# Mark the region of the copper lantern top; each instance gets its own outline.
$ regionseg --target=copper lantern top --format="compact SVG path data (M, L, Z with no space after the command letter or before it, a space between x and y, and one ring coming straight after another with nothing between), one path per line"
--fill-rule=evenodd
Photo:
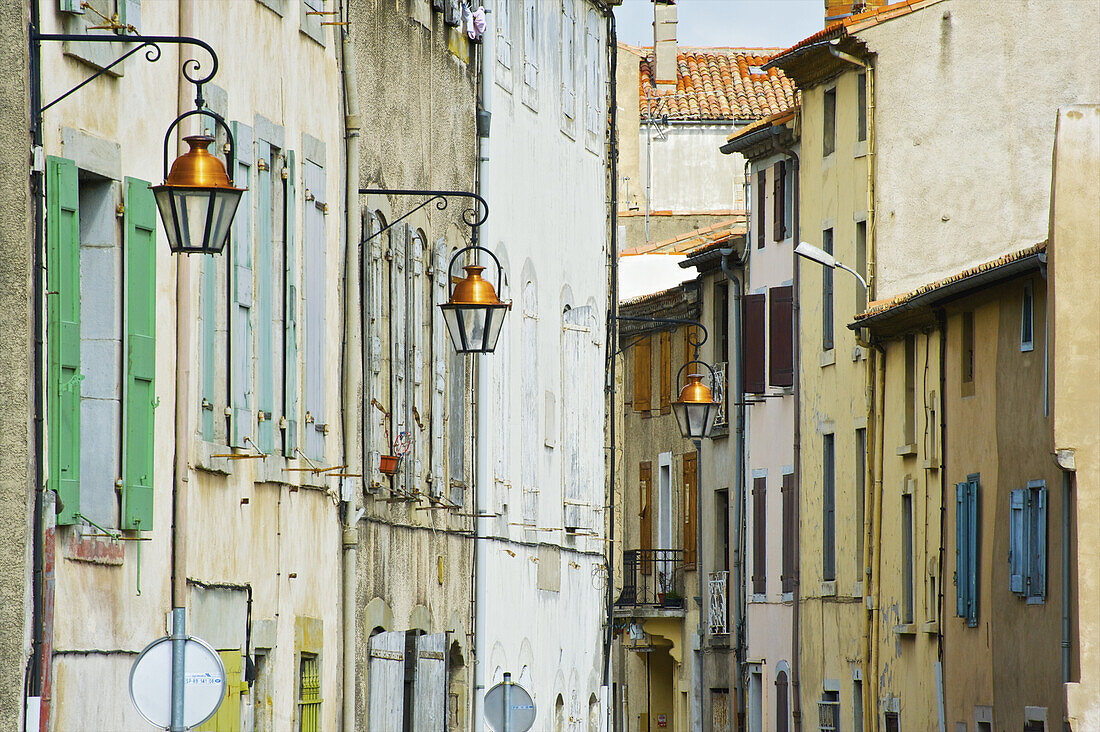
M214 138L207 135L194 135L183 138L190 147L189 151L175 160L163 185L177 187L244 190L234 188L232 181L228 177L223 163L207 151L207 147L214 142Z
M695 404L711 404L715 403L711 390L702 382L702 374L689 374L688 381L680 391L678 400L680 403Z
M455 305L488 305L492 306L505 304L500 301L494 288L490 282L482 278L481 273L486 268L479 265L465 265L464 269L467 276L455 285L449 303Z

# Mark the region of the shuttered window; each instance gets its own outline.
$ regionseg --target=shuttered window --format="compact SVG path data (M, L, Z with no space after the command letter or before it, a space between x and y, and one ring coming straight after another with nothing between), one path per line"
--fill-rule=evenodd
M756 180L756 208L753 213L753 217L756 222L756 242L758 248L763 248L765 244L766 234L766 190L767 174L766 169L761 169L757 171Z
M1044 481L1029 481L1027 488L1012 490L1010 494L1009 558L1010 572L1010 590L1034 602L1042 602L1046 597L1047 527L1047 491Z
M660 391L660 414L668 414L671 410L671 333L666 331L659 335L659 369Z
M535 0L524 0L524 14L523 18L524 34L524 61L523 68L524 102L532 105L537 99L538 69L538 44L539 40L538 11Z
M652 475L652 465L650 461L644 461L639 464L639 546L642 553L642 561L640 570L642 574L650 574L652 569L648 560L652 547L652 512L653 514L651 481Z
M253 194L255 233L255 274L254 311L256 414L255 439L259 449L265 453L271 453L274 448L274 431L275 399L273 314L274 310L274 238L272 210L274 195L272 169L274 165L273 149L269 141L257 138L256 143L256 167Z
M682 514L684 518L683 536L684 568L688 570L694 569L696 564L698 538L697 533L697 490L698 462L697 453L693 452L683 455L682 484L683 488L682 495L684 504Z
M441 317L431 317L431 429L431 460L432 494L436 496L444 495L446 491L445 416L446 408L447 366L450 345L447 338L445 323ZM445 239L440 238L434 245L431 290L435 306L446 303L448 298L447 264L449 260L449 249ZM506 343L507 333L502 331L500 343L501 357L507 352ZM509 422L506 418L500 422ZM504 328L507 332L507 322Z
M593 507L590 502L590 487L597 483L596 464L599 459L590 447L602 441L602 427L586 417L585 403L600 390L602 378L602 361L595 345L600 339L596 332L598 319L593 306L585 305L571 308L562 314L562 409L561 414L563 434L571 437L562 441L563 461L562 475L563 481L562 491L565 527L570 532L594 526Z
M823 447L822 466L823 476L822 557L822 580L827 581L832 581L836 579L835 572L835 446L833 434L824 434L823 439Z
M299 446L299 401L300 367L298 357L299 296L301 285L298 278L301 271L299 245L300 241L296 225L296 209L298 204L295 151L289 150L285 157L285 177L283 183L283 227L285 242L283 318L283 409L286 422L283 432L283 454L288 457L294 457Z
M782 670L777 673L775 684L776 688L776 699L775 703L776 713L776 732L788 732L788 681L786 672Z
M766 476L753 477L752 494L752 535L753 539L752 552L752 594L762 595L766 593Z
M796 505L797 495L794 488L794 474L788 473L782 476L781 490L782 506L782 551L781 592L786 593L794 592L796 581L795 555L797 547Z
M405 632L381 632L369 639L368 670L367 728L369 732L396 732L403 729L404 707L405 648L406 644Z
M535 526L538 516L538 491L539 471L538 460L541 454L539 435L539 413L538 400L539 390L538 317L537 284L528 280L524 286L522 296L521 350L522 366L521 371L521 401L524 407L521 411L521 460L522 520L525 525Z
M586 65L586 105L587 131L590 136L599 135L603 108L602 67L601 46L599 30L599 21L595 10L590 10L587 15L586 26L586 47L585 51ZM589 140L590 146L594 140Z
M833 276L834 272L832 268L824 267L822 273L822 350L831 350L834 346L834 309ZM833 251L833 229L825 229L822 234L822 249L830 255Z
M743 339L742 362L744 391L750 393L761 393L765 391L765 294L750 294L742 297L742 329Z
M302 440L304 453L312 460L323 460L325 456L325 438L328 416L325 411L325 391L326 355L324 351L326 311L326 261L327 257L326 234L326 171L314 161L306 160L303 166L303 223L304 233L302 255L304 320L302 324L304 349L303 364L304 375Z
M506 69L511 69L512 64L511 59L512 42L511 35L509 5L516 0L496 0L496 53L497 61Z
M836 102L836 91L835 87L825 91L823 95L823 156L827 156L833 153L835 149L835 124Z
M575 15L574 0L562 0L561 55L561 101L562 113L565 118L572 120L575 115L576 82L575 61Z
M956 615L965 618L969 627L976 627L978 623L979 598L978 594L979 584L978 576L980 551L979 538L980 516L979 475L969 475L967 481L956 484L956 565L955 576L957 603Z
M775 287L769 289L769 384L773 386L788 387L793 386L793 286Z
M448 680L446 651L447 647L447 637L445 633L417 636L415 640L416 655L415 676L413 683L413 710L412 729L430 731L445 729Z
M648 413L651 407L651 373L650 340L648 337L639 340L633 345L634 359L633 376L634 380L633 399L632 403L634 411Z
M253 349L252 315L253 303L252 194L252 174L254 155L252 128L239 122L232 123L236 156L236 171L233 177L235 185L248 188L243 193L232 224L231 269L232 273L229 359L231 420L229 442L232 447L248 447L244 437L254 438L252 405L253 401Z
M786 203L786 164L783 160L772 165L773 175L773 240L779 242L786 238L786 227L785 223L786 217L785 207Z

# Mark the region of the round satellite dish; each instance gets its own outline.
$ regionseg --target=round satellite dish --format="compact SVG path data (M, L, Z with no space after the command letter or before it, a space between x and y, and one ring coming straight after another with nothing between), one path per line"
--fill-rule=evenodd
M485 695L484 703L486 723L496 732L528 732L535 722L537 710L533 699L523 687L507 680L492 687ZM510 710L509 727L505 728L505 719ZM508 698L506 703L506 688Z
M155 726L166 729L171 727L172 697L171 693L172 651L171 637L162 637L149 644L139 655L132 665L129 682L131 700L141 716ZM225 668L217 652L207 642L195 637L188 637L185 642L184 663L184 723L189 728L201 725L215 714L225 694L226 682Z

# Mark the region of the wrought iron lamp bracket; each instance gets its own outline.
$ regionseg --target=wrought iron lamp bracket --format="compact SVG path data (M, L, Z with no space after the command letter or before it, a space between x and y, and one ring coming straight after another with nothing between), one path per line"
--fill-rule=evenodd
M361 188L357 192L362 195L375 194L406 196L429 196L426 200L382 228L363 239L364 244L383 233L431 203L435 201L437 210L446 210L450 197L472 199L476 202L475 208L466 209L462 214L463 221L472 228L472 240L476 244L479 227L487 220L489 211L487 202L479 194L463 191L440 190Z
M717 384L717 373L713 366L701 360L694 359L687 362L681 366L677 373L676 384L679 388L682 374L687 367L693 364L699 364L705 367L710 373L712 379L711 384Z
M689 334L689 341L693 348L693 359L698 359L700 347L707 342L709 335L708 330L701 322L688 319L634 316L614 315L615 319L621 321L651 323L659 323L694 326L700 330ZM640 338L617 350L621 353L637 343ZM687 363L704 363L694 360Z

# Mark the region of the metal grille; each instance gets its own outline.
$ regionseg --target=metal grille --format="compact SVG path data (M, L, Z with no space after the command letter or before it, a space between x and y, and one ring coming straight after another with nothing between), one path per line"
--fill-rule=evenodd
M727 603L728 579L729 571L718 571L710 574L709 581L709 626L711 634L729 634Z
M298 704L299 708L299 732L320 732L320 710L321 704L319 666L317 657L303 654L300 663L299 687L300 693Z
M711 385L713 397L718 404L714 425L715 427L728 426L728 412L726 394L727 374L728 362L718 362L714 364L714 368L717 378L717 382Z
M818 703L819 713L819 728L820 732L837 732L839 728L840 708L838 696L836 692L826 692L824 699Z

